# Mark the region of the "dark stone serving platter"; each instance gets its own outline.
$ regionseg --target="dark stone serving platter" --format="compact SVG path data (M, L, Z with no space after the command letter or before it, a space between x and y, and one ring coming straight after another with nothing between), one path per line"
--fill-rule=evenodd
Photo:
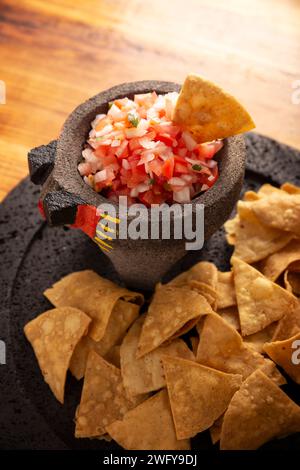
M69 374L67 382L64 407L58 403L44 382L32 349L23 334L23 327L31 319L51 306L43 296L43 291L58 279L70 272L87 268L96 270L101 275L118 282L120 282L109 260L89 238L78 230L65 228L49 228L40 217L37 208L39 189L26 179L14 189L0 206L0 339L6 343L6 364L0 364L0 449L86 449L111 450L119 448L116 444L98 440L74 439L74 415L76 406L79 402L82 383L77 381ZM246 175L243 190L253 189L257 190L261 184L268 182L277 186L286 181L300 185L300 152L270 139L253 133L245 135L248 151ZM225 240L223 229L219 229L208 241L201 252L191 252L169 273L170 277L187 268L201 259L213 261L223 270L228 269L231 250ZM300 449L300 434L283 439L274 441L262 447L266 449ZM192 439L192 448L197 449L219 449L211 445L208 431ZM288 385L282 387L290 397L300 404L300 387L288 381Z

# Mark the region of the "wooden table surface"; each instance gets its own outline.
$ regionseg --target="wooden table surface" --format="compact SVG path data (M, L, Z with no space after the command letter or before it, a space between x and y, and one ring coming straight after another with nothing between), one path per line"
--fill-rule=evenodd
M122 82L145 79L163 79L181 82L188 72L199 73L220 84L243 102L254 117L258 131L300 149L300 104L292 104L293 84L300 84L300 0L65 0L0 0L0 79L6 83L6 104L0 106L0 200L27 174L27 150L56 138L66 117L75 106L103 89Z

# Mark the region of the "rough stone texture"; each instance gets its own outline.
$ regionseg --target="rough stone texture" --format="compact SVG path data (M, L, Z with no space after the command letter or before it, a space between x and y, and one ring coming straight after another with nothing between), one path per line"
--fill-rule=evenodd
M44 289L63 276L75 270L86 269L95 269L99 274L119 283L118 275L109 260L90 239L78 230L56 227L52 228L42 222L37 209L39 190L26 180L18 186L0 206L0 299L0 338L7 343L7 365L0 365L1 382L0 395L0 449L105 449L111 451L117 448L117 444L94 440L76 440L73 436L74 428L73 417L80 395L81 384L69 375L66 390L66 402L63 407L57 402L44 382L31 348L23 334L23 327L29 320L51 306L42 294ZM243 187L243 191L251 189L257 190L261 184L268 182L277 185L287 181L300 185L300 152L258 135L249 133L246 137L248 148L248 158L246 176ZM205 244L204 248L199 252L190 253L172 268L165 280L188 268L201 259L215 262L221 270L228 269L232 248L227 245L224 236L223 229L219 229ZM298 449L300 444L300 434L283 439L276 440L263 447L269 450ZM209 436L206 431L192 440L193 449L212 449ZM289 396L299 403L299 387L289 380L285 390Z
M39 185L44 183L51 172L53 170L56 150L57 143L56 139L47 145L43 145L35 148L31 150L28 154L28 163L30 176L32 182Z
M41 198L48 222L52 225L66 224L74 222L77 204L88 204L97 206L107 201L103 196L97 193L84 183L76 168L81 158L81 152L89 131L91 122L96 114L107 112L109 101L125 96L132 97L137 93L145 93L154 90L158 93L165 93L169 91L179 91L180 85L171 82L151 81L142 81L119 85L99 94L77 107L70 115L64 125L57 144L54 168L44 185ZM153 287L172 265L185 255L185 240L122 240L116 239L113 243L114 249L108 255L121 277L127 284L149 289ZM220 178L212 188L192 201L193 209L198 204L205 204L205 213L204 236L207 240L227 219L239 195L244 175L245 159L245 152L244 139L241 135L224 140L225 144L223 148L218 154ZM43 159L38 154L35 148L37 159L36 166L31 152L29 155L30 167L36 168ZM30 174L33 182L37 180L36 173ZM149 229L151 221L148 211ZM44 145L41 150L44 155L45 151ZM147 270L143 269L146 264ZM118 206L114 204L117 211Z

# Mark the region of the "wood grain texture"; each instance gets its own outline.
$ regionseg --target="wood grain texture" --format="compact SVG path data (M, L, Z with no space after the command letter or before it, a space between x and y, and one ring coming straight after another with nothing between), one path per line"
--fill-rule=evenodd
M56 137L66 117L77 104L107 87L123 82L144 79L163 79L181 82L189 71L199 73L216 82L231 92L245 104L256 122L258 131L300 149L300 105L292 104L292 83L300 79L300 2L296 0L94 0L0 0L0 80L5 80L7 92L6 105L0 105L0 199L27 174L27 151Z

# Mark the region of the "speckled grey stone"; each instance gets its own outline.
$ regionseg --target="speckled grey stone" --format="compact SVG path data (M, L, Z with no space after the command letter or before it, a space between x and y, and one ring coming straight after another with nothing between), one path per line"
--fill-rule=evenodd
M41 197L48 222L52 225L72 223L75 217L77 204L85 204L97 206L107 201L104 197L85 184L77 169L84 143L86 142L91 122L97 114L104 113L108 111L108 102L124 96L132 97L138 93L145 93L154 90L158 93L163 93L180 90L180 86L171 82L151 81L142 81L119 85L99 94L77 107L70 115L64 125L58 141L53 171L44 185ZM185 239L178 240L173 239L123 240L117 239L113 241L113 250L107 253L121 277L127 285L151 289L172 266L176 262L185 255ZM206 240L225 222L232 210L241 190L244 175L245 161L246 154L243 136L235 136L224 141L224 147L218 154L219 171L220 177L213 187L192 201L194 215L196 205L202 203L205 208L205 214L204 235ZM150 210L148 212L149 233L151 221ZM31 156L31 166L35 166ZM119 207L114 203L117 213Z
M26 323L43 311L51 307L42 294L43 290L65 275L75 270L93 269L100 274L116 282L121 281L109 260L88 237L78 230L50 226L42 221L37 210L39 191L28 179L18 186L0 206L0 338L7 343L7 365L0 365L1 386L0 391L0 449L89 449L113 451L119 447L114 443L107 443L103 441L74 438L74 413L79 400L82 382L78 382L69 375L67 381L65 405L61 406L55 399L48 387L44 382L31 347L24 337L23 328ZM246 138L248 155L245 179L242 192L252 189L257 190L263 182L279 185L286 181L300 185L300 152L256 134L248 134ZM201 252L189 253L176 264L164 279L166 281L201 260L214 261L221 270L228 270L232 249L225 240L222 227L207 240ZM300 445L300 434L283 439L275 440L262 447L266 450L298 450ZM192 439L192 449L213 449L206 431ZM288 385L284 387L284 391L299 404L299 386L288 380Z

